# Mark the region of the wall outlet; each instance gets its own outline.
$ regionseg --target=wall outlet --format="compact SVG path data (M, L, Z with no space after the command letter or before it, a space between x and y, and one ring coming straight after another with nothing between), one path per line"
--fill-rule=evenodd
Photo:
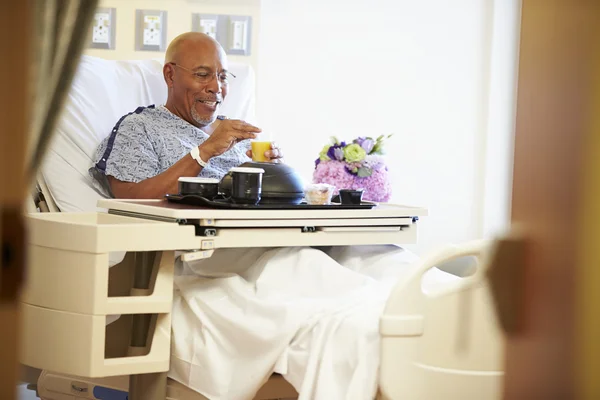
M115 48L116 8L98 8L94 16L91 31L91 42L90 47L94 48L113 49Z
M94 19L93 29L92 36L92 42L100 44L100 43L107 44L109 43L109 35L110 17L110 13L105 13L99 12L95 14Z
M201 20L200 23L201 27L201 31L214 39L216 39L217 27L217 21L215 20Z
M248 16L217 15L211 14L192 14L192 30L196 32L202 32L212 37L219 42L227 54L238 55L250 55L251 47L252 17Z
M136 10L136 50L151 51L165 51L166 49L167 11L145 10Z
M192 31L204 33L216 40L218 35L219 20L220 20L218 15L200 14L192 14Z
M143 46L160 46L161 42L161 24L160 17L151 15L145 15L143 21Z

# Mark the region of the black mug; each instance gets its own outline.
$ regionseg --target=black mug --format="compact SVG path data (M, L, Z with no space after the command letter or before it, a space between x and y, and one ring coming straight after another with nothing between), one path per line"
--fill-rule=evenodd
M340 189L339 193L341 204L346 205L360 205L362 202L362 198L364 190L362 189L350 190L352 189Z
M259 203L261 199L262 187L262 178L264 170L260 168L241 167L231 168L228 173L232 175L231 198L232 202L238 204L246 204L255 205Z

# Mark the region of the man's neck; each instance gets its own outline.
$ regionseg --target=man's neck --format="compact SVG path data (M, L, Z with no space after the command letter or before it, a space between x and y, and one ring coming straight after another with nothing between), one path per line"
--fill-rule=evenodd
M192 119L188 119L183 116L173 104L168 101L164 106L170 113L174 115L196 127L200 129L204 132L209 135L214 131L219 124L221 120L217 119L211 124L201 126L198 122Z
M184 116L182 112L179 111L177 107L173 104L171 102L167 101L167 102L164 106L169 112L192 125L195 126L200 129L204 128L197 123L197 122L190 118L189 119Z

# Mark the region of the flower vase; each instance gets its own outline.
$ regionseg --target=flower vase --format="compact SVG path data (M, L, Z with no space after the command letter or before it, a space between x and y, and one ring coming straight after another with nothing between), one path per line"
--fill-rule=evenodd
M338 194L340 189L364 189L363 200L377 202L388 202L392 194L392 187L387 166L380 161L371 166L371 172L370 176L362 176L352 172L354 168L353 164L342 161L332 160L318 162L313 174L313 183L326 183L335 187L334 194Z

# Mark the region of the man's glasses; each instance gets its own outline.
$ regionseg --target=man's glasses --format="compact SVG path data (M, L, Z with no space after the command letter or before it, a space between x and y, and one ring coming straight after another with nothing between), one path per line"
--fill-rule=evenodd
M226 72L214 73L202 70L203 71L194 71L187 68L181 66L173 62L168 63L173 65L189 72L194 75L195 79L201 83L206 83L211 82L215 75L216 75L222 84L227 84L229 76L236 78L236 76L230 72Z

